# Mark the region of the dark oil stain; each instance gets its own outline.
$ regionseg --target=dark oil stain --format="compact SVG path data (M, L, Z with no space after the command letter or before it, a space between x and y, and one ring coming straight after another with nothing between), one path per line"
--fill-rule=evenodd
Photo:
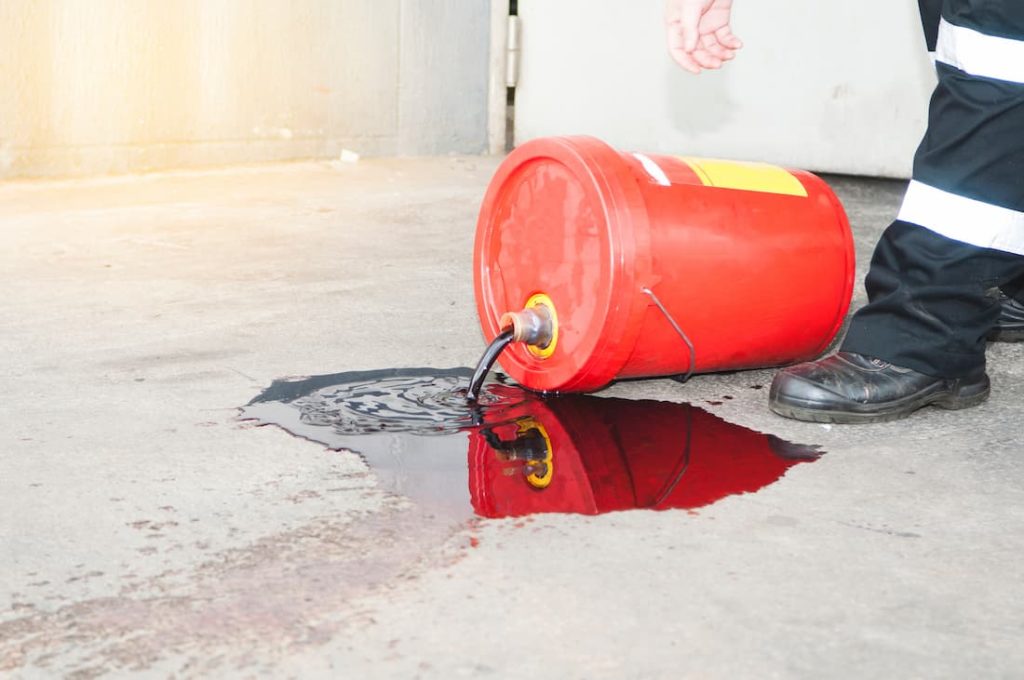
M496 518L545 513L597 514L632 509L699 509L731 495L755 492L780 479L794 465L815 460L822 454L816 447L796 444L728 422L690 404L577 395L537 395L493 374L474 403L465 400L470 369L389 369L276 381L242 410L242 418L277 427L335 450L356 452L374 469L383 487L408 497L430 513Z
M755 390L760 390L764 389L764 385L759 384L755 384L750 386L750 389Z
M723 402L722 401L712 400L707 400L706 403L712 406L719 406L723 404Z

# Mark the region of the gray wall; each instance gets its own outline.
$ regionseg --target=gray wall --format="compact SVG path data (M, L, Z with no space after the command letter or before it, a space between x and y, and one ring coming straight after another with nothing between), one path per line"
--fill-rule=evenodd
M487 144L487 102L490 3L474 0L1 0L0 5L0 177L100 174L272 160L336 157L344 147L366 155L407 155L485 151Z

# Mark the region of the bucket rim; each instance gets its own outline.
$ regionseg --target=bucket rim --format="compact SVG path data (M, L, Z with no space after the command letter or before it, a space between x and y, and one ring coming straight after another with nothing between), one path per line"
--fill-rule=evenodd
M526 164L547 158L566 168L594 202L593 207L602 218L601 237L607 245L607 306L600 318L593 320L588 331L596 336L583 357L575 357L576 368L568 375L558 376L558 361L529 359L525 361L515 353L506 352L499 361L512 378L541 391L594 391L611 383L626 363L635 344L646 303L639 291L640 284L648 281L651 268L649 221L642 193L631 168L620 152L597 138L586 136L560 136L534 139L519 146L500 165L488 188L479 214L474 249L474 284L478 313L485 340L499 334L498 319L505 310L492 309L493 300L486 274L485 249L493 231L492 214L514 174Z

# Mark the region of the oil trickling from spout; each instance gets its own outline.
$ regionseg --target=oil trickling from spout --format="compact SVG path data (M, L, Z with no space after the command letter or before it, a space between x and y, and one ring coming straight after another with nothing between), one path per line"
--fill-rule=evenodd
M513 339L513 330L509 328L500 333L490 344L485 351L477 365L470 382L466 397L468 402L476 402L481 388L488 373L500 354Z

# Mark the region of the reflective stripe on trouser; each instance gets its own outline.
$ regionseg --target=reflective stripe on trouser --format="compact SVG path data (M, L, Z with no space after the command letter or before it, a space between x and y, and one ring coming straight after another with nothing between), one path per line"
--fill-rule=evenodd
M985 337L998 316L998 287L1024 291L1024 125L1024 2L1013 0L945 0L935 39L936 67L940 79L931 102L928 129L916 155L913 176L897 221L886 231L876 249L866 283L870 303L855 314L842 348L883 359L930 375L956 377L964 375L984 364ZM932 0L921 0L926 34L931 23L925 11Z

